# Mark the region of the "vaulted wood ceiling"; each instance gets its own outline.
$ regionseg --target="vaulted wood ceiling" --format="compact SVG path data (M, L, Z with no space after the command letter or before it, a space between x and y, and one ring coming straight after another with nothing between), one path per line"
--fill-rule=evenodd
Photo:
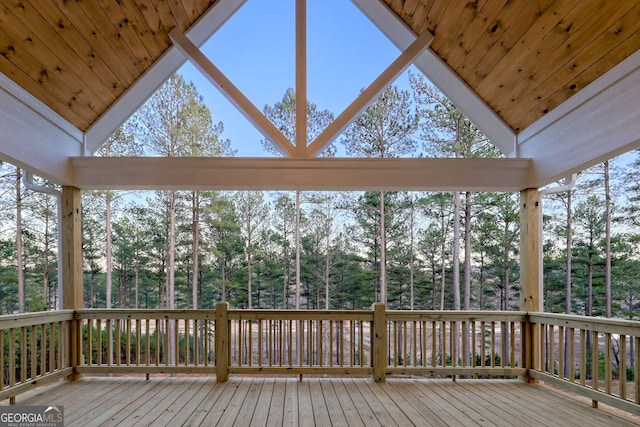
M535 0L531 1L487 0L465 1L431 0L385 0L388 6L418 35L427 29L435 35L431 48L465 82L516 132L525 128L640 48L640 2L599 0L572 1ZM184 32L216 1L210 0L37 1L11 0L0 5L0 71L81 130L86 130L172 45L167 32L176 27Z
M9 0L0 4L0 71L9 77L74 125L84 131L114 103L172 44L167 33L176 26L184 32L213 4L213 0L76 1Z
M590 129L578 137L587 140L585 147L597 151L593 156L544 169L558 157L548 140L567 137L563 130L584 129L571 114L579 106L593 112L602 103L588 104L616 84L628 84L624 76L633 75L628 93L617 87L605 96L628 110L638 90L638 58L602 87L588 94L583 90L640 50L640 1L579 0L353 0L397 45L408 44L393 39L392 24L376 22L381 7L386 15L395 15L406 33L407 27L413 38L427 30L434 35L428 54L446 69L459 83L453 92L476 99L462 106L471 118L493 116L505 136L500 146L506 154L533 158L532 184L543 184L604 157L638 146L638 113L627 114L614 124L626 130L615 137L621 141L613 148L601 150ZM93 131L111 115L123 120L118 110L131 99L138 104L144 100L140 94L131 95L154 67L175 52L168 33L175 28L183 34L198 26L199 21L220 15L219 27L245 0L7 0L0 3L0 90L6 79L68 122L79 133L71 138L79 142L89 134L97 135L98 143L108 136L113 120L98 131ZM4 157L28 165L61 182L72 182L74 174L65 157L55 158L56 168L44 170L52 151L45 149L32 164L28 160L29 152L10 153L10 148L2 150ZM565 122L549 131L549 124L534 126L582 92L583 98L557 116ZM31 134L17 132L14 136L0 136L0 149L11 142L20 151L18 139ZM213 31L205 28L194 43L202 43ZM10 111L18 117L24 116L12 104L4 110ZM80 156L72 141L68 156ZM573 154L559 151L558 156L567 160ZM51 135L43 127L35 137ZM0 109L9 103L8 98L1 98ZM566 147L572 151L582 141Z

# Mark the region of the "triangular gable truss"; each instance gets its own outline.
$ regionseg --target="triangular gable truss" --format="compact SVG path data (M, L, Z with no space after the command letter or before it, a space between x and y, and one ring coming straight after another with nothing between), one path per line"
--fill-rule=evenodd
M637 147L640 143L640 109L636 108L640 95L640 52L631 56L524 131L516 134L429 49L424 49L414 62L448 97L462 109L508 157L495 164L496 171L485 182L483 175L474 172L486 170L480 159L412 159L413 177L402 171L403 166L389 162L387 174L406 178L395 180L392 187L435 189L439 188L513 190L542 186L605 159ZM3 156L18 165L63 185L72 185L81 188L118 188L113 175L126 179L128 188L149 188L148 182L156 182L154 188L164 188L172 182L180 182L179 175L186 173L179 158L168 167L151 166L160 159L123 160L89 157L120 124L126 120L186 59L179 49L173 47L96 122L83 134L22 90L10 80L1 76L0 109L0 123L7 131L0 135ZM358 170L353 162L334 159L330 168L316 159L245 159L204 159L209 168L222 168L219 162L229 160L227 170L232 177L246 172L248 164L270 177L250 188L297 188L311 176L315 176L313 188L333 189L345 187L312 171L331 170L342 177L349 187L354 190L368 186L348 182L349 176L356 176L364 170L369 170L373 176L380 166L375 159L358 159ZM406 48L418 38L381 1L352 0L399 48ZM243 4L245 0L220 0L186 33L194 45L201 44ZM190 181L193 188L219 188L233 184L215 180L216 172L212 169L212 173L195 173ZM449 160L459 161L460 167L444 167ZM307 157L305 152L291 151L297 157ZM383 186L379 180L373 179L367 182ZM150 175L141 177L140 166ZM433 172L419 174L420 167ZM36 141L38 149L25 142ZM518 170L516 179L512 173Z

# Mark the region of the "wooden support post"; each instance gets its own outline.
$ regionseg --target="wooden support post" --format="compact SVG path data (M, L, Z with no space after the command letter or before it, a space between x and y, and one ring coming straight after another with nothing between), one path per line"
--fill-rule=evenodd
M83 305L83 298L82 267L83 263L82 250L81 195L80 189L73 187L63 187L61 200L62 216L60 226L62 230L62 266L58 267L62 269L63 290L62 309L81 309ZM69 365L75 369L81 362L81 327L80 320L70 320L69 336L67 340L68 346L65 352L68 357ZM79 378L83 375L74 372L68 379L74 380Z
M529 312L542 312L542 292L543 288L542 281L542 207L538 189L533 188L521 191L520 196L520 283L521 287L520 296L520 309ZM531 324L527 321L523 341L523 368L539 370L541 366L541 341L540 326ZM529 382L535 382L528 376L524 379Z
M218 382L224 382L228 380L229 376L229 330L228 307L228 302L219 302L216 304L215 327L215 350L216 378Z
M372 357L373 369L373 377L375 382L385 382L386 377L387 357L387 339L386 316L386 305L382 303L375 303L373 307L373 323L372 327L373 339Z

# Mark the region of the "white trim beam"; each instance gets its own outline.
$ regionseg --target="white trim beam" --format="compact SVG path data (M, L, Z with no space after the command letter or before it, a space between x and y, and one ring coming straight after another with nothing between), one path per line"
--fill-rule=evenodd
M296 107L296 133L295 131L296 157L301 158L306 157L307 149L307 126L308 128L307 119L307 48L307 0L296 0L296 8L295 12L296 18Z
M515 156L514 150L515 132L460 78L431 50L427 49L414 60L414 65L449 99L462 110L465 114L502 153L508 156ZM395 46L402 50L411 44L416 38L415 33L381 1L361 0L351 0L355 5L384 33Z
M0 158L49 180L65 185L73 181L72 172L68 166L68 156L83 156L83 145L82 132L54 112L6 76L0 73L0 139Z
M296 150L292 143L283 134L213 63L181 32L176 28L170 31L169 36L173 42L204 76L208 78L220 91L266 138L276 144L287 156L295 157Z
M159 60L144 73L137 82L126 91L85 133L86 148L92 153L98 150L121 124L125 122L167 79L185 63L186 59L182 53L175 47L170 47ZM207 40L244 4L247 0L219 0L213 4L209 10L185 33L197 46L201 45Z
M634 149L640 147L640 110L637 103L640 98L640 51L637 51L605 74L523 131L518 136L519 145L518 150L521 156L535 159L532 173L532 186L539 188L557 180Z
M475 158L401 158L387 159L365 158L313 158L303 159L281 158L213 158L115 157L111 158L95 157L79 157L70 159L75 178L74 186L82 189L105 190L172 190L284 190L319 191L324 190L347 191L519 191L529 187L531 160L506 158L491 159Z
M433 35L428 31L426 31L417 38L350 104L320 135L319 134L309 147L309 155L314 156L329 144L359 115L373 102L375 101L381 92L401 74L407 69L420 53L427 49L433 39Z

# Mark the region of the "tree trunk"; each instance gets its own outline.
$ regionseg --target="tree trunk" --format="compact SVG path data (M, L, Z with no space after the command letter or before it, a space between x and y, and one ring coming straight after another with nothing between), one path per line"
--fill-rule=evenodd
M472 192L465 192L465 224L464 247L465 258L464 277L464 300L463 304L464 310L470 310L471 288L471 220L472 198Z
M22 172L18 167L16 170L16 262L17 270L18 292L18 313L25 313L25 286L23 252L22 225L22 203L21 180Z
M566 259L565 292L565 302L566 300L565 311L566 314L571 314L572 310L572 190L567 191L566 232ZM564 364L565 368L564 377L574 379L569 376L573 374L570 371L570 341L572 338L569 333L569 328L565 328L565 359Z
M452 247L453 251L452 280L453 302L453 310L460 310L461 305L460 302L460 257L459 251L460 231L460 192L455 191L453 195L454 200L453 237L453 243Z
M295 265L296 273L296 297L295 306L296 310L300 310L300 290L301 286L300 271L300 258L301 254L300 243L300 224L301 204L300 200L301 192L296 190L296 228L295 232L296 266Z
M610 182L609 161L605 161L604 166L605 203L605 246L606 244L605 253L605 302L606 306L605 313L606 318L610 318L612 314L611 309L611 297L612 299L611 290L611 205Z
M380 302L386 305L387 303L387 293L386 250L386 239L385 216L385 193L380 191L380 207L379 205L380 229Z
M410 248L409 271L410 275L409 279L410 293L410 310L414 310L415 305L414 300L415 299L414 292L414 260L415 256L414 251L414 239L415 207L414 200L411 201L410 220Z
M175 244L176 236L175 213L176 209L175 204L176 195L175 191L171 191L170 196L170 208L169 243L168 266L167 264L168 273L167 300L169 309L175 309ZM170 320L168 333L169 339L169 344L168 348L169 354L169 365L176 365L175 345L176 325L174 320Z
M198 190L192 193L192 258L193 268L192 287L192 309L198 309L198 290L199 268L199 258L198 254L199 250L199 205L200 203Z
M111 209L112 195L108 190L105 196L105 230L106 244L105 248L106 264L105 268L106 272L106 308L111 310L112 306L112 246L111 223Z

